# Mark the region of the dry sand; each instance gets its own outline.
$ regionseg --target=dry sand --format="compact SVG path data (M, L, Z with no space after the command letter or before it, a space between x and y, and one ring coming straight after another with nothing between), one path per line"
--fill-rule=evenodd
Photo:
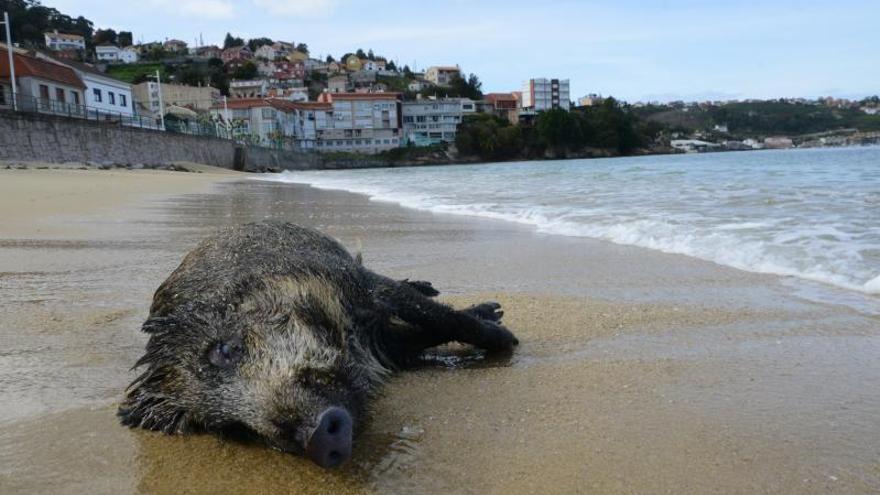
M880 488L879 319L836 302L832 291L823 303L806 301L777 277L753 275L686 258L585 240L539 235L519 226L413 212L353 195L251 181L231 184L208 174L110 172L0 171L0 208L17 212L34 199L29 220L0 223L0 339L0 493L111 493L830 493L876 493ZM123 387L135 375L127 370L141 352L145 338L137 332L154 289L201 236L217 226L266 218L285 219L319 227L364 253L367 265L392 276L432 280L456 306L493 298L505 304L505 322L522 342L512 357L488 359L456 345L438 351L429 365L392 377L347 468L329 473L290 455L207 436L171 437L119 427L113 415ZM54 192L70 193L69 199L42 201Z

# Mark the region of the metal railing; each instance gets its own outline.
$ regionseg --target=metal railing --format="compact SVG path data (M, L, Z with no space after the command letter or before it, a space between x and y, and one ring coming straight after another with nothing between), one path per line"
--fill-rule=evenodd
M58 100L16 94L16 105L13 105L11 94L0 92L0 111L13 111L67 118L74 122L93 122L105 126L115 126L127 129L142 129L163 131L161 118L115 111ZM286 151L306 151L299 148L291 138L277 135L261 140L259 136L250 133L247 129L232 123L228 125L223 121L204 116L194 119L177 118L172 114L165 114L165 132L230 140L242 145Z
M114 111L70 102L63 100L37 97L18 94L15 98L15 106L10 95L6 92L0 100L0 109L15 109L19 112L57 116L129 127L161 130L161 125L157 119L125 112Z
M22 113L30 113L69 118L75 121L87 121L94 122L104 125L116 126L132 129L145 129L163 131L160 118L125 112L115 111L56 99L52 99L16 94L16 101L14 106L11 96L7 93L0 93L0 110L15 110ZM193 120L178 119L168 114L165 120L165 131L175 133L226 139L233 139L232 133L226 129L226 125L202 118Z

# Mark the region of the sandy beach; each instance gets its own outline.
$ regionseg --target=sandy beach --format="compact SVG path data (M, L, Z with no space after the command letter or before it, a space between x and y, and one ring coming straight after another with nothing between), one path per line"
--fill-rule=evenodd
M585 239L545 235L512 223L424 213L352 194L260 181L204 169L201 174L151 171L0 170L0 284L0 493L876 493L880 488L880 363L880 319L870 298L863 309L836 302L834 288L820 297L804 298L808 290L780 277L749 273L690 258ZM279 218L316 227L340 239L351 251L362 251L366 266L393 277L431 280L447 302L459 307L491 298L505 305L505 323L522 341L512 357L493 360L455 346L438 350L424 367L393 376L356 446L352 461L341 471L323 471L307 461L258 446L225 441L209 435L173 437L119 427L114 411L147 338L139 332L154 290L203 235L226 224Z

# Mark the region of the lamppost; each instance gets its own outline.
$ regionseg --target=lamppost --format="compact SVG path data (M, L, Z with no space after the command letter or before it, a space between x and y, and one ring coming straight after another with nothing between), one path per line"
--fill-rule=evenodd
M13 110L18 111L17 92L17 88L14 63L13 48L11 37L10 22L8 12L4 12L4 19L2 23L5 27L6 41L8 54L8 58L10 70L11 94L12 94Z

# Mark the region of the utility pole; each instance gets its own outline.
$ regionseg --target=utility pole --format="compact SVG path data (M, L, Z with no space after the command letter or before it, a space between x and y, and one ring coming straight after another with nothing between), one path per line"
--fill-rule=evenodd
M4 19L3 23L5 27L7 49L8 53L8 58L10 70L11 94L13 105L13 110L18 111L17 92L17 86L15 72L13 50L13 46L11 36L11 30L8 12L4 12Z
M161 130L165 132L164 109L164 104L162 94L161 82L160 73L157 68L155 76L149 76L151 77L155 77L158 91L159 104L160 110L160 114Z

